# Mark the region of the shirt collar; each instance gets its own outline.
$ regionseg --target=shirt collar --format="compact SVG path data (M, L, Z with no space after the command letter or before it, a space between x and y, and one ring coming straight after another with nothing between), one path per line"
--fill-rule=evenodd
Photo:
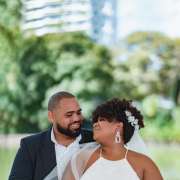
M52 126L51 133L51 141L56 145L60 144L56 141L53 129L53 128ZM78 145L81 139L81 134L74 140L76 141L72 142L73 144L78 142Z

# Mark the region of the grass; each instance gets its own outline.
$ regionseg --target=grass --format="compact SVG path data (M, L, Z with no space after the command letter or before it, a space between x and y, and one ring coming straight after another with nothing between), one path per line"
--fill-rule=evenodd
M179 146L170 145L151 144L149 147L152 159L153 159L160 169L161 172L164 178L164 180L180 180L180 172L179 174L180 166L180 150ZM11 168L13 160L17 150L15 149L4 149L0 148L0 164L1 176L1 180L7 180L8 178L9 172Z
M180 180L180 172L179 174L180 168L180 146L172 146L171 144L167 145L169 144L165 145L156 145L151 146L150 150L151 150L153 160L154 160L160 169L161 172L164 178L164 180Z
M15 156L17 149L0 148L0 164L1 176L0 174L1 178L0 179L3 180L7 180L8 178L9 172L11 168L13 160Z

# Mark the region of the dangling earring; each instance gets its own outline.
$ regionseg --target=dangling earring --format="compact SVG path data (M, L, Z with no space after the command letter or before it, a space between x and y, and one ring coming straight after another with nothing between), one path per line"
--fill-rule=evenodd
M117 131L115 137L115 143L121 143L121 138L120 131Z

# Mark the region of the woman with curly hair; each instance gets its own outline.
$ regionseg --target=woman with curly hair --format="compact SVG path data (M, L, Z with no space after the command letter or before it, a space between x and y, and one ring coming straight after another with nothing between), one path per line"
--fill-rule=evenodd
M114 98L98 106L93 113L92 117L93 123L93 133L94 139L97 143L89 143L84 147L76 154L72 158L64 174L63 180L130 180L161 180L163 179L158 168L152 160L142 152L145 148L142 140L139 135L139 129L144 127L143 118L140 112L137 108L133 106L132 101L125 100L121 100L117 98Z

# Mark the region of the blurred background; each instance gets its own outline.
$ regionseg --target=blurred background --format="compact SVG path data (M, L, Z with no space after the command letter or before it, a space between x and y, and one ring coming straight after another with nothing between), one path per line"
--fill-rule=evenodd
M112 97L126 98L134 100L137 107L142 111L146 127L140 131L149 148L152 159L157 163L165 180L180 180L180 174L180 60L180 27L178 23L180 19L180 0L145 0L31 0L0 0L0 97L0 180L6 180L19 144L20 138L49 128L47 116L47 102L50 95L59 90L66 90L76 95L80 101L86 121L90 123L92 110L100 103Z

